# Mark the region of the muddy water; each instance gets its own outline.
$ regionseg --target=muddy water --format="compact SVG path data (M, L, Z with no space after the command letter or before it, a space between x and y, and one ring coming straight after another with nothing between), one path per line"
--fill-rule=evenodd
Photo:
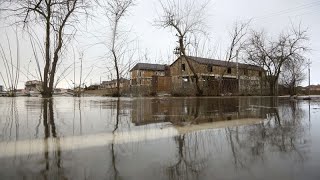
M283 179L320 179L320 100L316 99L310 101L291 101L286 98L254 97L248 98L113 98L89 97L83 98L57 97L50 99L20 97L18 98L0 98L0 179Z

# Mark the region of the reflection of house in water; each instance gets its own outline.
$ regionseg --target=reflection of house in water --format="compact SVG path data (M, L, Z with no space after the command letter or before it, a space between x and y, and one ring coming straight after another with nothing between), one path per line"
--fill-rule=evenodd
M34 93L40 93L42 90L42 82L37 80L30 80L32 81L27 81L25 84L25 89L27 92Z
M258 98L186 98L179 98L163 99L137 99L132 102L133 109L132 116L132 122L136 125L140 125L164 122L170 122L176 125L191 124L195 124L218 121L239 119L252 118L265 118L268 112L264 109L260 107L264 99Z

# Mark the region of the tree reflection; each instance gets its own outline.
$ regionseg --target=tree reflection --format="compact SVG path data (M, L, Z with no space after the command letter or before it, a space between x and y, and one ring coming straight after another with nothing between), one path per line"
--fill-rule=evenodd
M43 99L42 103L43 107L43 115L44 137L44 152L45 168L46 169L42 170L42 175L44 179L48 179L48 176L50 173L60 179L65 178L64 175L60 173L63 172L62 160L61 162L62 156L61 151L60 138L57 134L57 132L54 118L53 101L52 99ZM52 143L56 146L50 148L56 148L53 152L54 158L54 164L53 166L50 162L50 151L49 142L54 142ZM56 170L57 167L57 172L55 172Z
M167 172L170 179L199 179L199 175L206 165L206 161L207 157L201 159L200 154L206 156L204 152L197 152L201 149L200 142L204 142L203 136L199 136L195 133L189 134L191 135L184 134L174 137L174 139L177 144L177 150L178 150L176 163L175 163L167 168ZM197 97L195 104L195 109L192 109L193 115L188 118L191 124L199 124L200 108L200 101ZM183 116L178 124L186 122ZM185 145L187 141L188 146Z
M306 141L305 140L305 132L306 128L303 122L304 118L303 111L296 101L291 101L280 106L278 106L278 99L269 99L270 107L265 108L268 112L267 119L259 124L241 128L241 132L238 131L238 128L225 128L226 135L230 148L233 159L234 168L248 168L253 164L252 162L259 159L263 161L268 157L271 156L270 152L282 154L302 162L306 159L307 153L306 149L297 148L301 145L305 145ZM239 139L239 133L241 134Z
M20 127L19 118L19 114L17 109L17 105L16 98L10 98L9 103L8 105L4 117L5 115L5 120L2 132L4 139L9 141L13 139L11 138L16 138L13 140L18 140L19 138L19 125Z
M184 135L180 135L176 137L175 136L175 141L177 144L177 150L178 150L176 163L175 163L167 168L167 172L169 179L199 179L199 176L202 170L206 167L206 163L205 158L202 159L198 157L198 153L200 153L201 152L197 152L198 146L197 142L193 142L194 143L192 147L188 146L186 146L186 138L190 138L187 141L190 141L191 144L193 140L185 134ZM191 155L193 154L194 156Z
M119 127L119 125L120 117L119 119L120 113L120 99L119 97L117 98L116 109L115 122L114 127L112 131L112 142L110 146L111 146L111 157L112 163L111 161L112 168L111 166L112 172L110 175L111 179L117 180L120 179L119 170L118 172L117 165L117 156L115 148L115 142L116 134L115 134Z

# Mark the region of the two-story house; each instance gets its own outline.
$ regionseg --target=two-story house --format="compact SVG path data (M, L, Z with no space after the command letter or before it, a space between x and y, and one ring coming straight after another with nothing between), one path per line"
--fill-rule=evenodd
M152 77L155 76L165 76L166 74L166 65L157 64L141 63L137 63L130 71L131 78L130 83L131 86L151 86L152 84Z
M27 81L25 84L25 90L30 93L36 93L36 94L41 92L42 90L42 82L37 80L29 80L31 81Z
M224 93L239 93L244 92L248 93L250 91L257 93L256 91L261 89L261 78L265 76L265 71L261 67L253 65L241 63L232 62L196 57L188 56L189 64L185 57L181 56L174 62L170 66L170 72L172 80L173 89L180 91L194 87L195 81L195 76L188 64L194 69L194 71L198 77L198 83L201 89L207 93L204 94L211 95L216 95Z

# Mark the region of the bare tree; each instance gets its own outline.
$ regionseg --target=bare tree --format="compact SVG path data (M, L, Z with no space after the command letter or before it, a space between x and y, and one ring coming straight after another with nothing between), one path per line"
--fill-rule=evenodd
M195 83L197 91L197 95L202 95L203 93L199 85L199 77L188 56L186 49L190 42L191 41L201 34L204 34L206 11L209 1L206 1L202 4L195 0L188 0L184 1L178 0L160 0L161 9L161 13L159 15L158 19L155 20L155 25L162 28L168 28L175 32L179 39L179 46L178 48L180 53L180 57L184 57L187 63L195 78ZM186 38L188 38L189 42L185 42Z
M227 71L230 66L230 62L234 62L236 61L238 66L240 52L241 53L242 52L245 46L247 33L250 21L249 21L245 23L243 22L236 22L232 30L229 34L230 38L230 43L227 47L225 56L224 61L225 59L225 68L220 73L219 83L220 89L219 88L220 93L224 90L224 86L223 83L227 84L231 84L230 83L226 83L223 79ZM237 76L239 82L239 69L237 65Z
M8 49L3 48L7 46L4 46L0 41L0 59L2 59L3 65L2 65L5 69L5 75L3 75L0 71L0 75L2 79L10 97L12 97L16 96L16 92L20 75L20 53L19 42L17 34L16 35L16 52L13 51L11 47L10 40L7 34L6 35L7 41L7 45ZM8 52L10 53L5 53Z
M117 83L117 89L115 93L113 95L118 97L121 95L120 90L121 72L119 65L120 61L124 56L125 52L124 51L126 43L126 39L121 37L121 33L119 27L120 21L126 16L128 11L130 7L134 6L135 2L135 0L115 0L105 1L95 0L98 4L103 10L108 18L111 26L111 30L112 34L110 39L111 43L108 47L112 55L113 63L114 61L114 66L116 71Z
M14 1L10 0L6 0L0 5L5 7L3 9L10 13L14 18L18 18L18 22L23 22L24 28L28 29L29 24L37 24L44 28L45 46L45 63L43 71L43 79L41 79L43 88L41 93L43 97L51 97L53 92L56 71L57 67L63 48L66 44L70 34L74 34L76 30L73 24L77 22L77 16L81 12L80 9L85 9L88 5L85 0L33 0L35 1L28 0Z
M275 40L271 38L267 39L265 32L261 32L253 31L246 47L246 54L248 61L266 69L267 75L266 79L269 85L270 91L270 95L277 95L277 86L279 77L282 71L285 64L291 62L293 63L296 59L304 60L304 53L309 50L305 43L309 40L306 30L302 30L300 26L297 28L292 26L292 28L288 31L280 34L278 38Z
M304 63L305 63L305 59L301 59L297 58L290 61L288 61L284 63L283 69L280 75L279 79L279 83L287 89L289 90L289 94L292 96L296 94L297 93L297 89L296 88L305 78L304 68L306 67Z

